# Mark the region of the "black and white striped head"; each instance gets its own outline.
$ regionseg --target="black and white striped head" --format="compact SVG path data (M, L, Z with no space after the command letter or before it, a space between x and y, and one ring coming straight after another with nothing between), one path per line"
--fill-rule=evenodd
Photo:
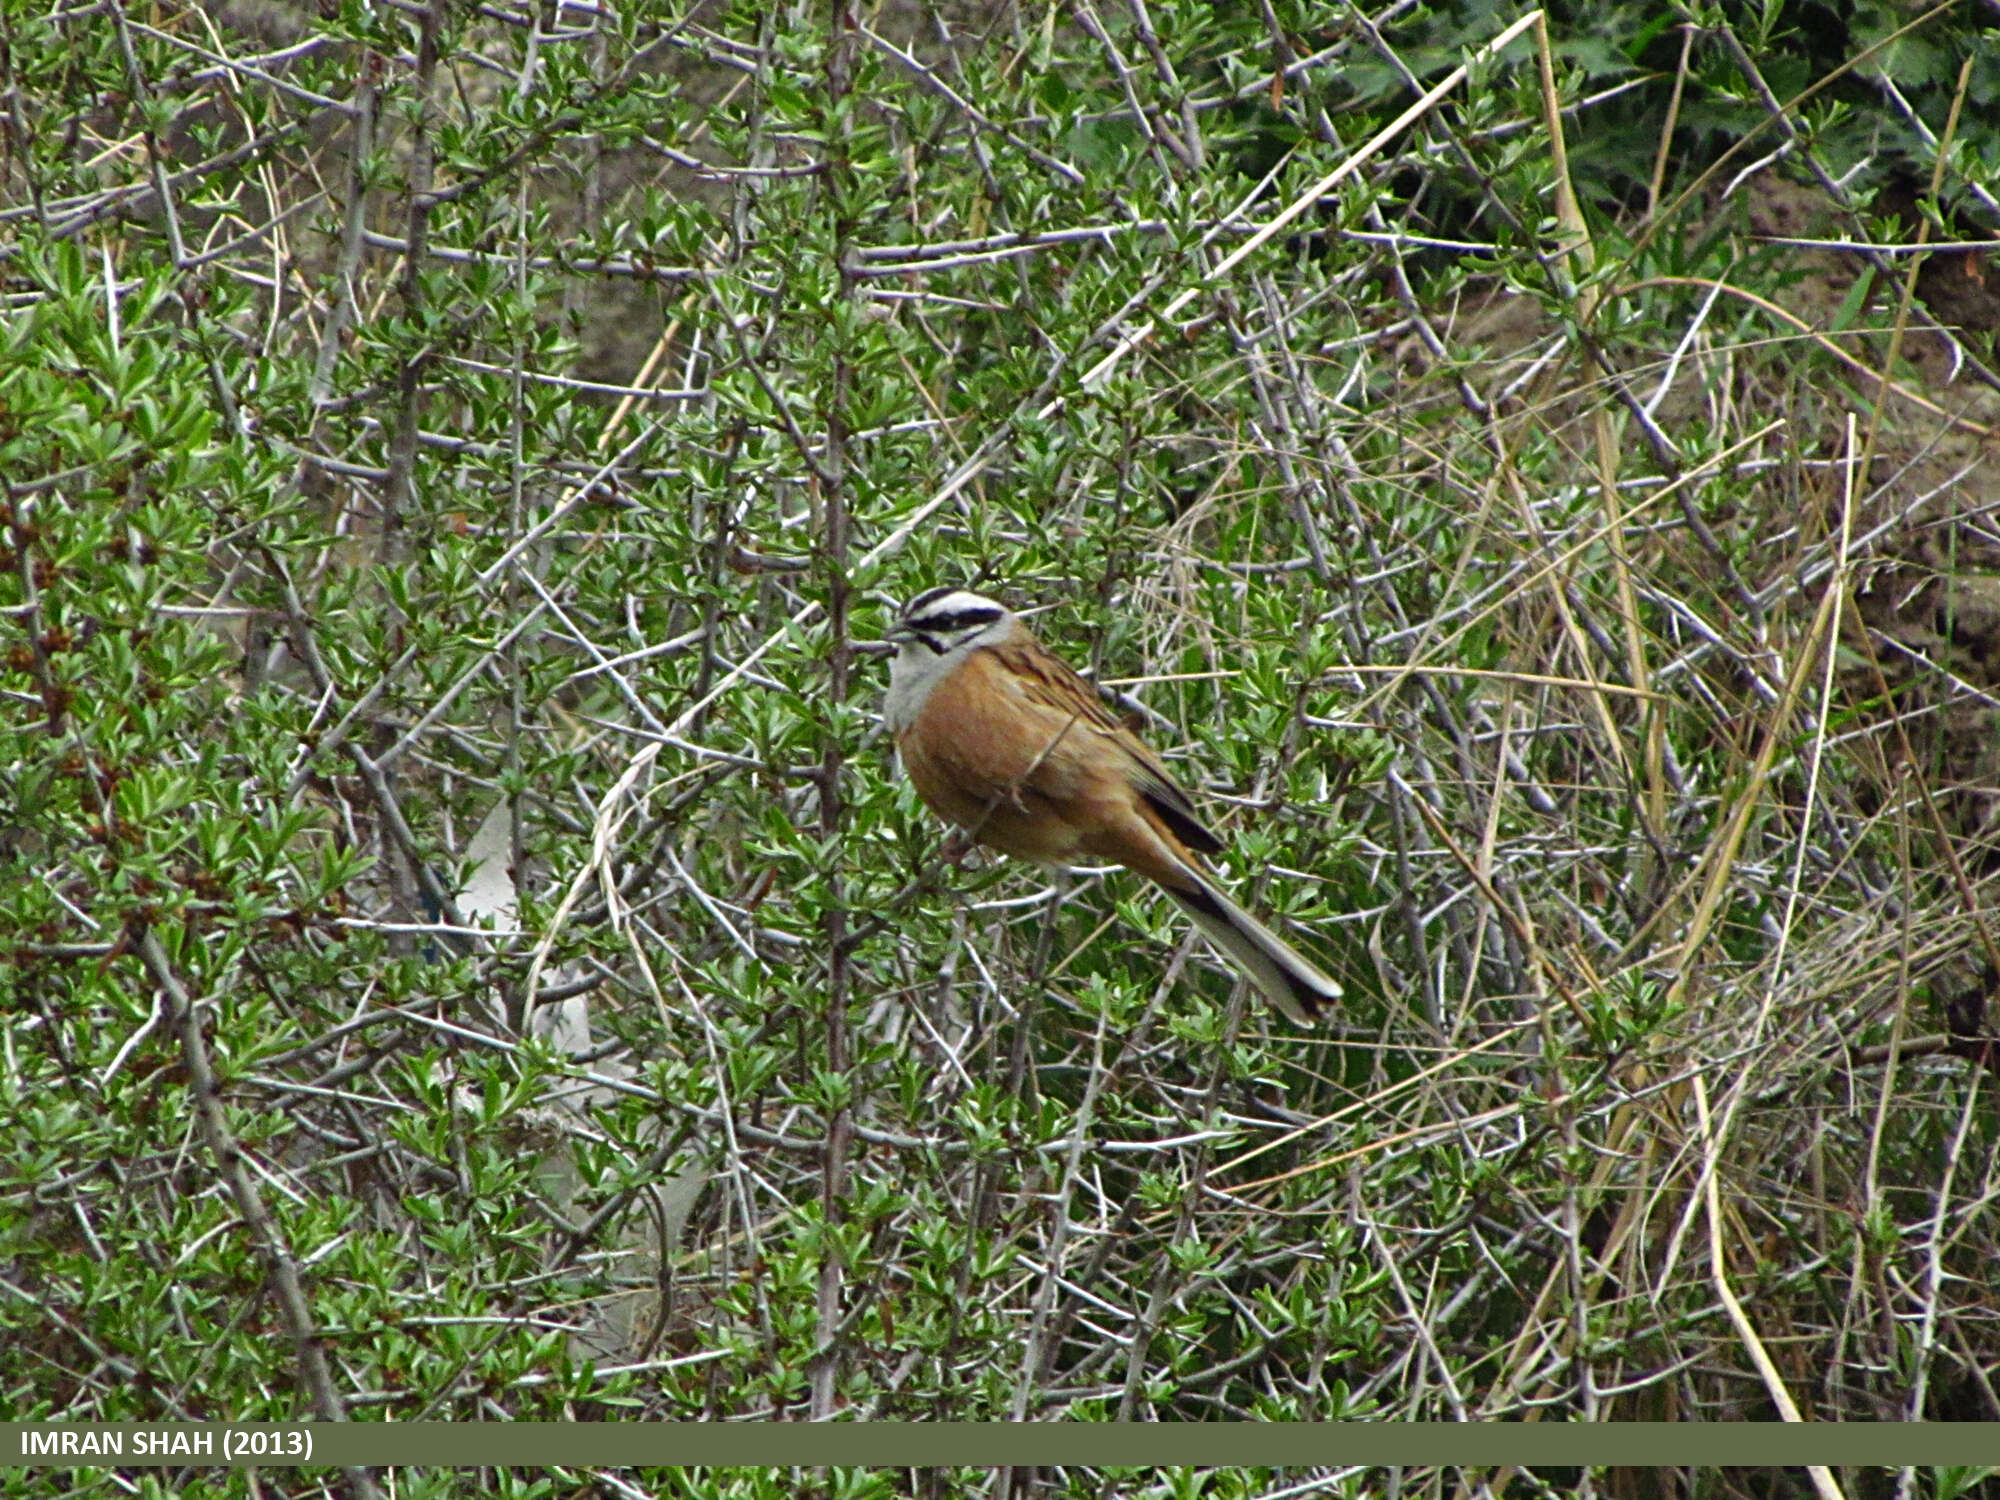
M904 655L922 651L941 658L964 646L979 643L989 634L996 640L1007 632L993 629L1013 619L1012 612L996 601L969 591L945 585L922 592L906 603L895 626L889 632L889 638L900 645Z
M963 589L947 586L930 589L910 599L886 635L899 648L891 663L890 683L884 711L890 729L898 735L915 720L932 688L981 647L1000 643L1022 628L1013 612L995 601Z

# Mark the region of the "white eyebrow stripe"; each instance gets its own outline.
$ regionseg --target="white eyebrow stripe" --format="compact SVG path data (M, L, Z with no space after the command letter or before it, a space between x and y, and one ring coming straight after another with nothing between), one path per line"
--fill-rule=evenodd
M986 623L999 618L1005 613L1004 607L991 599L966 590L948 589L918 595L905 609L903 615L904 622L914 628L936 625L941 622L958 621L962 616L966 623Z

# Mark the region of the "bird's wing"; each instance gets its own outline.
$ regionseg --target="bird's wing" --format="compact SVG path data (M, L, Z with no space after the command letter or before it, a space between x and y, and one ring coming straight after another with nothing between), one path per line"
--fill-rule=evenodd
M1029 719L1036 724L1035 743L1052 747L1043 755L1044 764L1055 762L1059 774L1069 757L1081 758L1087 746L1109 743L1119 752L1119 763L1128 782L1175 835L1190 848L1205 855L1221 851L1223 844L1202 822L1189 796L1174 780L1159 757L1104 705L1093 687L1061 659L1032 642L1010 642L975 654L975 658L991 656L995 675L1011 684Z

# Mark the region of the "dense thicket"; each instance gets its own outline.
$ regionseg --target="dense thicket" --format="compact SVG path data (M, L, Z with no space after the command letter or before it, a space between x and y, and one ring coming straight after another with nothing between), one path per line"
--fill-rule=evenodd
M0 7L0 1122L0 1392L16 1418L1350 1418L2000 1419L1995 1011L2000 576L1991 241L2000 56L1978 10L1583 7L1512 37L1485 10L1081 0L1039 5L100 4ZM1056 905L1037 871L955 852L896 775L874 717L894 602L934 583L968 581L1009 600L1145 728L1232 843L1231 879L1348 987L1339 1021L1308 1035L1270 1014L1131 876L1091 871ZM1137 1493L1165 1479L1056 1470L930 1475L935 1493ZM1790 1479L1688 1471L1564 1480L1623 1492L1790 1493ZM1375 1481L1334 1472L1218 1476L1210 1493L1348 1493ZM1968 1474L1818 1474L1820 1489L1953 1495ZM1440 1495L1489 1481L1435 1470L1404 1478Z

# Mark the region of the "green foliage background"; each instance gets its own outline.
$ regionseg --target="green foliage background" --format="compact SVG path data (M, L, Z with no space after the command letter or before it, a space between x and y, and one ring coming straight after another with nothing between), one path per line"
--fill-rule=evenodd
M1515 41L1371 151L1362 145L1513 17L1305 3L545 9L428 4L40 9L5 0L0 411L0 1004L0 1390L16 1418L1705 1419L2000 1418L1992 981L1995 394L1976 246L1993 222L1995 53L1976 11L1583 8ZM1034 871L952 854L894 771L874 716L894 601L957 580L1000 594L1140 718L1233 841L1232 876L1348 986L1344 1014L1310 1036L1267 1014L1129 875L1095 871L1053 907ZM1009 1484L1104 1494L1148 1481L1054 1470Z

